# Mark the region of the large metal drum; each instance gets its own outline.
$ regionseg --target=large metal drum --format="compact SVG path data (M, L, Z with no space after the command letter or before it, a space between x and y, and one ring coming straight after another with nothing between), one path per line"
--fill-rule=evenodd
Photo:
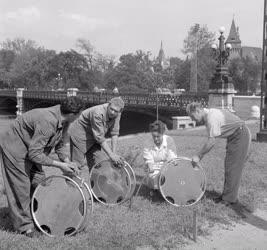
M49 236L55 236L72 235L85 228L89 213L93 208L93 200L91 192L87 184L77 177L76 181L69 177L65 176L54 175L46 178L38 185L33 194L31 205L31 210L34 221L37 227L45 234Z
M131 193L133 193L133 188L132 181L133 175L128 172L132 171L130 166L126 163L122 166L116 166L112 161L108 159L109 160L104 160L98 163L93 166L90 172L90 186L94 197L101 203L105 205L118 205L124 202L129 199ZM134 182L135 176L133 173L134 177Z
M204 171L201 166L193 167L190 159L185 157L180 157L167 162L162 168L160 174L159 181L159 185L160 191L165 200L169 203L175 206L190 206L194 204L199 201L205 192L206 186L206 177Z

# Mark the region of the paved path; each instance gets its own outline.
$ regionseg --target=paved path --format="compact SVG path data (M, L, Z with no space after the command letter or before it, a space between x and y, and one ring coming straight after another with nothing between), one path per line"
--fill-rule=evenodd
M204 237L198 237L197 242L190 242L189 245L181 249L188 250L267 250L267 210L257 210L252 214L247 214L244 219L242 224L237 224L234 226L228 226L228 228L220 228L216 227L211 229L212 231L211 235Z

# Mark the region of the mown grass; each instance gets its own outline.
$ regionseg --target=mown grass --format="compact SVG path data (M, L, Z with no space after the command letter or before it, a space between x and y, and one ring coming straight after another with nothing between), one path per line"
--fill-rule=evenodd
M229 225L233 222L242 220L242 215L235 210L213 202L211 196L222 191L223 184L225 145L225 141L219 139L215 147L203 160L202 164L207 176L207 192L201 201L193 207L187 208L177 208L167 204L164 200L159 197L150 198L148 189L143 186L140 190L139 195L134 197L131 210L127 204L114 207L108 207L95 204L95 209L90 218L86 231L79 234L74 237L68 237L48 238L44 236L37 239L30 239L12 232L7 213L7 203L4 195L0 195L0 249L134 249L139 246L149 246L156 249L169 248L180 249L192 236L192 223L193 209L197 209L198 217L198 234L209 234L209 228L216 224ZM243 175L240 192L240 202L248 209L252 210L263 207L262 200L266 198L267 182L266 157L267 144L253 141L248 161ZM140 179L144 175L142 153L144 141L150 138L150 134L140 134L135 136L124 138L119 141L119 151L133 167ZM173 136L177 146L178 155L191 157L206 140L204 129L193 130L169 131L169 134ZM259 129L258 123L249 124L254 138Z

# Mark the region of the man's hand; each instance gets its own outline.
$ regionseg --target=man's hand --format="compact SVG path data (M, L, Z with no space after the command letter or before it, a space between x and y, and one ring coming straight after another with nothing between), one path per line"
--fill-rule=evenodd
M70 162L66 163L67 162L63 163L60 167L60 168L64 175L71 176L75 175L79 175L80 173L78 166L78 164L74 162Z
M124 159L120 156L116 154L113 153L110 157L113 162L118 166L120 167L124 165Z
M193 166L193 167L197 167L198 166L200 161L200 157L196 155L194 156L193 156L191 161Z

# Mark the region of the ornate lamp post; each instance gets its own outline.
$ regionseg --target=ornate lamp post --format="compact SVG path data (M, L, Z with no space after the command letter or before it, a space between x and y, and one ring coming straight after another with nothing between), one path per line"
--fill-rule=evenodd
M60 73L59 72L56 78L57 84L57 89L61 88L61 82L63 78L62 78Z
M261 142L267 142L267 0L264 0L264 4L263 23L263 39L262 60L262 64L261 85L261 100L260 119L260 130L257 134L257 140Z
M209 106L218 108L227 109L233 111L232 102L232 98L235 92L232 80L229 76L227 64L229 56L230 56L231 44L224 44L225 38L223 34L226 28L222 27L219 29L220 35L218 39L219 41L219 47L215 44L212 45L213 55L214 59L217 61L216 70L210 84L209 89Z

